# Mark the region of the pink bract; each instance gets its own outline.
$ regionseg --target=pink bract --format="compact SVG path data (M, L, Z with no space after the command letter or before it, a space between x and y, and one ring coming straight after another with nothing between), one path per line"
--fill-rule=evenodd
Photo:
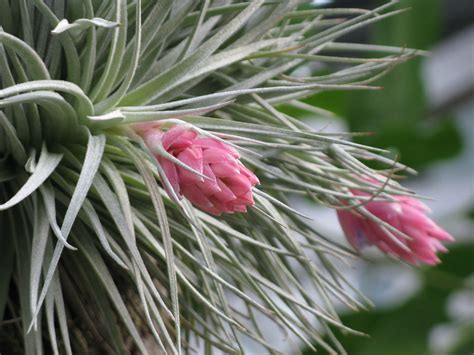
M454 241L453 237L431 220L427 215L429 208L420 201L414 198L405 196L394 196L397 202L379 201L369 202L364 206L366 210L376 217L390 225L411 239L406 238L395 231L388 232L374 221L350 210L339 210L337 214L342 228L347 238L354 248L359 249L371 245L378 247L381 251L404 260L409 263L414 264L423 263L431 265L439 264L440 260L436 254L447 250L440 241ZM368 194L360 191L351 191L355 196L368 196Z
M217 139L201 136L195 131L186 126L177 125L164 133L155 126L139 126L137 130L143 137L147 145L152 148L160 142L165 150L185 164L208 178L208 180L176 164L165 157L158 155L156 157L163 169L174 191L178 197L184 197L199 208L214 215L219 215L223 213L246 212L248 207L254 204L252 188L260 182L255 174L242 164L239 153L231 146Z

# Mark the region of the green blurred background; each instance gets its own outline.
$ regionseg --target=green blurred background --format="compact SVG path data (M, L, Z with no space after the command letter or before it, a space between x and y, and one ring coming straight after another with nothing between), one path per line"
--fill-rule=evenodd
M449 212L449 203L455 203L457 194L470 194L470 204L456 212L456 218L462 221L463 228L447 229L456 236L457 242L450 246L450 252L442 256L443 264L433 268L405 268L416 275L417 288L404 299L391 305L376 308L371 312L355 314L347 313L341 318L348 326L366 333L371 337L342 336L341 341L350 355L371 355L474 354L474 269L473 190L474 178L471 164L474 160L471 143L474 138L474 126L468 123L467 128L458 122L460 116L470 116L471 123L474 119L474 101L472 93L474 78L474 41L473 34L474 0L402 0L399 7L412 8L408 12L394 17L351 35L346 41L365 42L415 48L433 51L433 57L437 59L438 48L455 41L461 49L459 38L463 38L471 53L470 68L471 77L464 78L468 83L465 89L442 92L443 100L433 101L430 97L430 79L426 77L426 62L433 59L418 58L398 67L378 82L384 89L377 92L325 92L310 98L305 102L333 111L345 119L349 131L374 133L369 136L355 138L358 142L389 149L400 155L401 161L429 177L433 169L453 169L453 162L468 154L468 167L452 171L453 179L444 179L443 188L451 191L452 201L441 201ZM319 1L320 6L372 8L387 1ZM431 73L432 80L443 83L443 75L448 80L456 77L457 71L465 68L454 67L447 63L443 71ZM469 174L467 186L456 186L455 175ZM444 218L451 219L450 214L444 212ZM302 352L309 355L314 353L307 349ZM369 288L378 286L373 284L363 286ZM391 262L381 259L380 264ZM375 262L370 268L378 267ZM453 57L457 53L447 53Z

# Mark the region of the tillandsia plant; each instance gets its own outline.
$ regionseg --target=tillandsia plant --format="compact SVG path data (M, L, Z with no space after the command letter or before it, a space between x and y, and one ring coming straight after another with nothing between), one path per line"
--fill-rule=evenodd
M421 53L412 49L340 42L340 36L399 13L393 1L373 10L345 8L320 9L302 0L127 0L0 0L0 352L7 354L163 353L246 352L242 340L258 342L269 353L280 353L268 339L261 318L279 330L330 353L345 353L339 335L360 333L341 324L334 302L356 310L369 308L370 302L354 289L339 268L339 261L357 257L357 253L321 234L307 217L288 206L288 196L295 193L337 210L349 239L358 248L364 241L406 261L436 263L435 251L442 249L439 239L451 239L427 218L415 195L394 181L400 174L413 172L380 150L350 142L351 134L330 134L315 130L278 109L282 103L321 117L331 113L304 103L303 98L327 90L375 90L371 83L399 63ZM376 160L382 168L376 171L363 164Z

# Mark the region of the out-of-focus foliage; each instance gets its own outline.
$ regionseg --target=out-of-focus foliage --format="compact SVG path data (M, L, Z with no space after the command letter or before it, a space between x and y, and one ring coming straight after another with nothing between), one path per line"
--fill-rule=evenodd
M421 67L425 58L416 58L405 65L396 68L376 84L384 88L376 95L369 92L327 92L316 95L307 99L307 103L328 109L346 119L350 130L356 132L370 132L374 134L354 138L357 142L374 146L393 149L404 163L416 169L422 169L435 161L452 157L460 151L462 144L456 127L450 115L430 117L422 76ZM400 2L400 8L410 8L403 16L394 17L383 23L374 26L360 36L367 35L372 43L383 44L426 50L431 50L439 39L440 32L441 0L405 0Z
M363 329L371 337L347 337L344 342L347 352L352 355L397 355L401 354L412 355L432 354L428 342L430 333L435 325L453 322L447 314L447 305L449 297L456 292L465 288L474 292L473 285L465 285L465 279L472 274L472 262L474 258L474 244L463 244L454 248L447 254L442 257L443 263L436 268L421 270L420 274L424 287L412 298L397 308L376 312L352 314L342 317L344 323L355 329ZM474 349L473 336L473 319L462 324L458 328L458 340L449 350L449 355L458 355L470 354ZM316 353L305 351L303 355L311 355Z

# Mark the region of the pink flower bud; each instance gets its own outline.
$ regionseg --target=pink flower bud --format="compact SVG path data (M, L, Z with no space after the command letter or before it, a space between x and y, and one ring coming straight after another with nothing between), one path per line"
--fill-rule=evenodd
M253 172L248 169L241 163L239 153L231 146L213 138L203 137L188 127L177 125L163 134L157 127L149 126L137 127L139 132L143 137L147 145L153 149L159 139L164 149L183 163L207 177L207 179L181 167L165 157L158 155L156 157L163 169L174 191L179 197L183 196L199 208L214 215L218 215L222 213L247 212L247 207L254 204L252 189L259 181Z
M453 237L432 221L427 215L429 208L417 199L405 196L394 196L397 202L374 201L368 203L364 206L366 210L379 219L394 227L404 235L383 228L374 221L359 214L355 211L347 210L336 211L342 228L348 240L354 248L359 249L365 246L374 245L384 252L402 259L411 264L423 263L434 265L440 262L436 254L439 251L444 252L448 251L441 243L441 241L454 241ZM358 191L351 191L356 196L369 196L369 194Z

